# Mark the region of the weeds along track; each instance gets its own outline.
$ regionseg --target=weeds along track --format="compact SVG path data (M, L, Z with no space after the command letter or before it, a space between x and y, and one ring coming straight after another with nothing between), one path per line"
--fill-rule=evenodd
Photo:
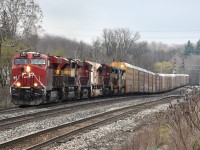
M68 141L71 138L73 138L73 136L86 131L91 130L96 127L101 126L125 117L128 115L133 114L133 115L137 113L142 110L153 107L160 104L167 103L176 98L181 97L176 95L171 95L173 96L168 96L155 101L152 101L136 105L126 107L109 111L107 112L83 119L69 123L64 124L56 127L51 128L22 137L3 143L0 145L0 149L31 149L48 149L52 147L56 146L56 144ZM82 108L83 110L83 105Z

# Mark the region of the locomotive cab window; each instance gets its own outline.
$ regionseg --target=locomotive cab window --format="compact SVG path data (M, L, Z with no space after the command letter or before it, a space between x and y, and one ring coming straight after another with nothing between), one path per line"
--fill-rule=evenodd
M103 73L102 68L98 68L97 70L99 73L99 75L102 75Z
M77 64L73 63L72 64L71 68L74 69L75 69L76 65Z
M20 65L23 64L28 64L28 59L22 58L24 59L20 58L16 58L14 61L14 64Z
M115 74L120 74L120 72L117 68L115 71Z
M35 59L31 59L31 64L45 65L46 63L45 59L41 58L33 58Z
M110 69L110 73L113 73L114 72L114 68L111 67Z

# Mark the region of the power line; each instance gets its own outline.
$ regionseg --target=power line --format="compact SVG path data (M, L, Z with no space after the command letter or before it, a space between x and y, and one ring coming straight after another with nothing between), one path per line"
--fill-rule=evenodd
M150 32L148 33L157 33L155 32L162 33L181 33L196 32L200 32L200 29L196 29L198 30L129 30L133 32L139 32L146 33ZM118 27L112 27L114 28L110 28L94 29L82 29L78 28L78 29L73 28L69 28L68 30L81 31L99 31L97 32L102 31L105 29L115 29ZM59 29L62 28L66 30L67 30L67 28L63 26L58 26L60 27L54 26L46 26L49 28Z
M162 37L147 37L141 36L141 39L200 39L200 36L196 37L166 37L168 36ZM99 37L102 35L88 35L74 34L64 34L64 36L70 36L75 37L73 36L80 37Z
M146 36L146 37L141 35L141 39L153 39L151 40L156 39L200 39L200 36L180 36L176 37L170 36L148 36L150 37ZM62 33L59 35L73 38L89 37L94 38L99 37L102 35L100 34L86 34L88 33L84 34L85 33L81 34L77 33L76 35L76 33L72 34L74 33L65 34ZM143 31L146 32L150 32L148 33L153 32L151 33L156 32L160 33L163 32L176 32L174 31ZM190 30L193 31L199 31L200 33L200 30ZM188 32L186 31L180 31L183 32ZM77 31L79 30L74 30ZM82 31L84 31L83 29ZM85 31L87 31L86 29ZM92 31L91 29L90 31ZM103 31L102 29L101 31Z
M148 31L143 30L145 31L140 30L142 31L133 31L136 32L148 32L152 33L156 32L165 33L181 33L194 32L200 32L200 30L181 30L183 31L179 30L181 31L175 30L170 30L172 31L168 30L164 31L165 30L161 31L162 30L158 31L160 30Z
M141 39L200 39L200 35L199 37L142 37L141 35Z

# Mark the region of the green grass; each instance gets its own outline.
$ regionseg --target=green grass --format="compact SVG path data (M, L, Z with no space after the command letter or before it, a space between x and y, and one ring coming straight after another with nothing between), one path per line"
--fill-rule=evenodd
M167 140L171 131L171 128L169 124L164 124L166 125L162 125L160 128L160 132L161 136L163 139L163 140Z

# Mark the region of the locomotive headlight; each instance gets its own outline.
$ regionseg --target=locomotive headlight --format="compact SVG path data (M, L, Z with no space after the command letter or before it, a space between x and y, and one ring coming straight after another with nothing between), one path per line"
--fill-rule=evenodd
M37 87L38 85L38 83L34 83L34 86Z
M26 72L30 72L30 66L27 66L26 68Z
M16 84L17 87L20 87L21 85L20 81L19 83L18 81Z

